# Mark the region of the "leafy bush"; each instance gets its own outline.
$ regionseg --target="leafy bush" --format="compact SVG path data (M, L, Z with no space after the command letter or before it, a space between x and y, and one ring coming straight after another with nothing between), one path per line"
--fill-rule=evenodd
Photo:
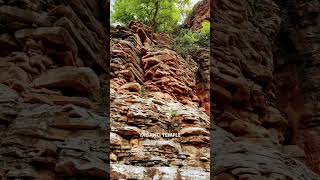
M208 48L210 43L210 24L207 20L202 23L202 28L198 31L194 32L188 29L181 29L176 32L175 39L173 46L173 49L183 57L186 59L187 55L191 54L196 51L200 48Z
M199 45L203 47L209 47L210 41L210 22L206 21L205 20L202 24L202 30L201 28L200 33L198 41Z

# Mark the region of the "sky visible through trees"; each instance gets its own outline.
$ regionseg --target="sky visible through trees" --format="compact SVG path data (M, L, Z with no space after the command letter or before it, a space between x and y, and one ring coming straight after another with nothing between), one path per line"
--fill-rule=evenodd
M117 1L115 0L110 0L110 9L111 11L109 12L113 12L114 10L113 5L114 7L114 3ZM190 0L190 6L191 8L198 2L202 0ZM179 24L183 22L186 17L184 16L182 16L179 21ZM111 21L112 25L116 25L119 23L117 22L112 22Z

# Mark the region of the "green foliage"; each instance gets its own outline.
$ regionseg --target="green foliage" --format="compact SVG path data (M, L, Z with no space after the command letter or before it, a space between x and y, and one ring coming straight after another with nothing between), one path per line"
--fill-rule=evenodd
M202 28L198 31L194 32L188 29L180 29L176 34L175 41L173 47L174 50L179 53L182 57L186 58L188 56L187 55L191 54L196 51L200 48L205 48L209 47L210 41L210 24L207 20L202 23Z
M145 88L144 90L143 86L139 92L142 97L145 95Z
M186 17L189 17L192 13L192 11L193 13L192 8L188 8L190 9L186 9L185 12Z
M202 24L202 28L200 32L203 36L208 36L210 33L210 22L208 21L203 21Z
M170 113L170 117L173 118L177 116L177 112L174 111Z
M147 25L153 28L154 31L171 32L173 28L177 25L181 17L183 17L187 12L190 4L190 0L116 0L113 6L113 10L111 13L111 19L112 23L128 24L131 20L138 20Z

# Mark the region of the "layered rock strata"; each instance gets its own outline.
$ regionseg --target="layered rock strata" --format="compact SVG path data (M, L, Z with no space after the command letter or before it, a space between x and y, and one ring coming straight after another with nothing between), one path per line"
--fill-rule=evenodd
M276 1L276 2L282 10L281 13L283 27L280 31L276 46L274 50L276 66L276 73L279 101L279 105L282 111L288 115L288 120L289 124L286 132L293 135L287 137L286 144L296 144L305 151L306 156L305 163L315 172L320 174L320 159L319 154L320 148L318 140L320 138L319 121L319 105L320 101L319 86L320 81L319 76L320 70L318 66L319 57L319 44L318 40L320 33L319 23L320 5L319 1L289 1L285 3ZM282 46L287 48L281 48Z
M209 1L211 0L202 0L195 4L190 15L187 18L184 23L184 25L188 28L192 29L192 30L196 31L202 28L202 22L205 21L210 21L210 4L214 3Z
M191 58L187 60L183 58L171 49L169 43L160 39L158 34L151 32L149 28L138 22L131 22L128 28L118 26L111 31L111 87L110 91L111 99L111 152L110 156L111 164L111 179L209 179L210 139L209 126L210 122L209 117L201 103L201 96L196 92L197 82L196 78L200 66Z
M106 108L103 104L106 100L106 81L108 58L105 47L108 40L104 20L102 5L96 1L82 1L76 0L68 1L48 1L6 0L0 2L0 90L0 179L41 179L45 180L68 179L104 179L109 176L108 167L109 160L107 143L108 139L108 130Z
M187 56L187 59L190 58L194 60L197 65L198 69L196 76L196 82L197 86L195 88L199 98L201 106L205 108L207 114L210 114L210 58L210 54L209 50L210 46L209 44L208 47L200 47L195 50ZM207 0L203 0L195 4L190 15L186 18L183 24L183 27L192 31L197 32L201 31L203 21L204 22L210 22L210 6L211 2Z
M318 100L316 87L319 82L317 78L317 68L314 64L317 58L317 44L316 40L318 23L310 16L317 17L319 4L315 1L306 2L294 1L254 1L216 0L213 5L212 19L211 54L211 94L212 106L211 110L212 120L217 127L213 127L211 138L212 142L213 172L212 176L216 179L319 179L318 170L319 166L317 152L318 145L317 141L318 133L316 122Z

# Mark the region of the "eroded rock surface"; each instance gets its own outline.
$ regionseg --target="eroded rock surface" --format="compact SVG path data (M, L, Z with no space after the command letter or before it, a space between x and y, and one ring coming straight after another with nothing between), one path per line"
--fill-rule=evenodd
M102 106L102 102L106 101L105 92L107 69L108 56L105 47L108 40L104 25L104 11L98 1L35 1L15 0L13 1L0 1L0 34L0 130L0 179L39 179L43 180L72 179L106 179L109 175L108 164L109 160L107 143L108 139L106 106Z
M111 87L110 91L111 95L111 132L110 136L111 150L110 158L111 164L111 170L110 174L112 179L202 179L209 179L210 163L210 137L209 128L210 124L208 104L202 103L204 98L208 102L208 91L203 90L202 94L196 91L198 86L197 76L200 66L192 58L188 59L183 58L170 48L170 44L165 45L163 40L158 39L159 35L152 32L148 27L138 22L134 21L129 24L129 28L119 27L112 29L111 38ZM209 53L207 50L207 55L200 57L208 63Z
M270 0L256 1L216 0L213 4L213 21L211 42L212 48L211 57L211 94L212 106L211 110L212 120L218 127L213 128L213 145L213 176L217 179L320 179L319 174L318 141L317 105L319 101L317 88L319 81L317 73L320 69L316 66L318 42L314 39L318 36L319 23L317 20L319 12L319 1L274 1Z
M209 21L210 19L210 4L214 3L209 0L203 0L201 1L200 1L193 7L191 15L189 15L185 21L185 26L190 29L195 30L201 29L203 20L204 21Z

